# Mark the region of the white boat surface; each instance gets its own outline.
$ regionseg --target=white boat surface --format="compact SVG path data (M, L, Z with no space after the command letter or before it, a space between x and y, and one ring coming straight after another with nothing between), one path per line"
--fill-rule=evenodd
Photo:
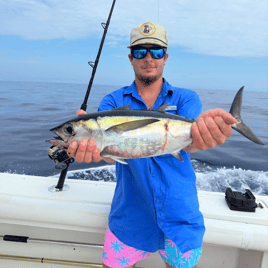
M101 262L104 238L108 223L108 218L111 203L116 183L110 182L101 182L66 179L65 183L70 187L67 191L51 192L47 189L58 182L56 178L0 173L0 268L8 267L25 268L39 268L90 267L94 268L102 267ZM226 203L224 193L198 191L200 207L205 219L206 230L201 258L197 266L199 268L268 268L268 196L256 196L256 203L261 205L256 208L256 212L231 211ZM164 263L157 252L146 259L138 262L135 267L158 268L166 267ZM21 242L11 242L9 236L16 236Z

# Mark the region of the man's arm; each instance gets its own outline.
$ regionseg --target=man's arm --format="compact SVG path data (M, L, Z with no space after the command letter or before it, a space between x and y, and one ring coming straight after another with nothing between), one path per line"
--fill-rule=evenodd
M193 153L199 150L205 150L213 148L217 145L220 145L224 143L226 139L232 135L231 125L237 122L235 118L229 113L221 109L212 109L214 110L209 110L202 113L197 119L195 123L193 123L191 130L191 134L193 141L191 145L184 148L184 152Z

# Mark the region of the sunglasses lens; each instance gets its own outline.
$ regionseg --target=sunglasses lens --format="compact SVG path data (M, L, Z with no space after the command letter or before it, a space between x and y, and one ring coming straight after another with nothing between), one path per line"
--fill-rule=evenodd
M153 58L155 59L159 59L163 58L164 54L164 50L162 48L160 49L150 49L150 53L152 57Z
M132 52L133 57L137 59L142 59L146 56L147 52L147 50L145 49L133 49Z
M132 52L133 57L137 59L142 59L146 57L147 51L149 51L152 58L155 59L159 59L163 58L164 54L165 53L163 48L150 48L146 49L140 48L142 49L133 49Z

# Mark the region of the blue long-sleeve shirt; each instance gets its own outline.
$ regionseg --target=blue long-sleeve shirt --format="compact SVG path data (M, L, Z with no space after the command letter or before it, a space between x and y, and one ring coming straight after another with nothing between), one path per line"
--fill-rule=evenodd
M181 155L184 160L183 163L171 155L165 155L147 158L135 159L126 159L127 165L116 162L116 174L117 182L109 216L109 228L119 240L128 245L137 249L152 252L159 250L164 248L165 234L176 244L182 253L201 247L205 230L203 216L199 210L199 206L196 185L196 177L192 166L190 160L189 154L182 150ZM197 118L201 112L202 106L198 95L193 91L186 89L173 87L164 79L163 87L154 105L153 110L158 108L165 103L169 103L167 111L168 112L191 118ZM131 105L131 109L147 110L146 104L138 93L134 81L130 86L124 87L105 96L101 102L99 107L99 111L103 111L122 106Z

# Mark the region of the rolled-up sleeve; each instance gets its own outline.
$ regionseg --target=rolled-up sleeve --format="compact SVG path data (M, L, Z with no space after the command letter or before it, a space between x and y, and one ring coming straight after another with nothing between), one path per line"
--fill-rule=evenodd
M199 97L197 93L192 91L190 92L192 93L187 95L189 96L182 98L184 101L180 103L179 109L178 110L178 114L184 117L187 117L191 119L197 119L197 117L201 114L202 110L202 105Z

